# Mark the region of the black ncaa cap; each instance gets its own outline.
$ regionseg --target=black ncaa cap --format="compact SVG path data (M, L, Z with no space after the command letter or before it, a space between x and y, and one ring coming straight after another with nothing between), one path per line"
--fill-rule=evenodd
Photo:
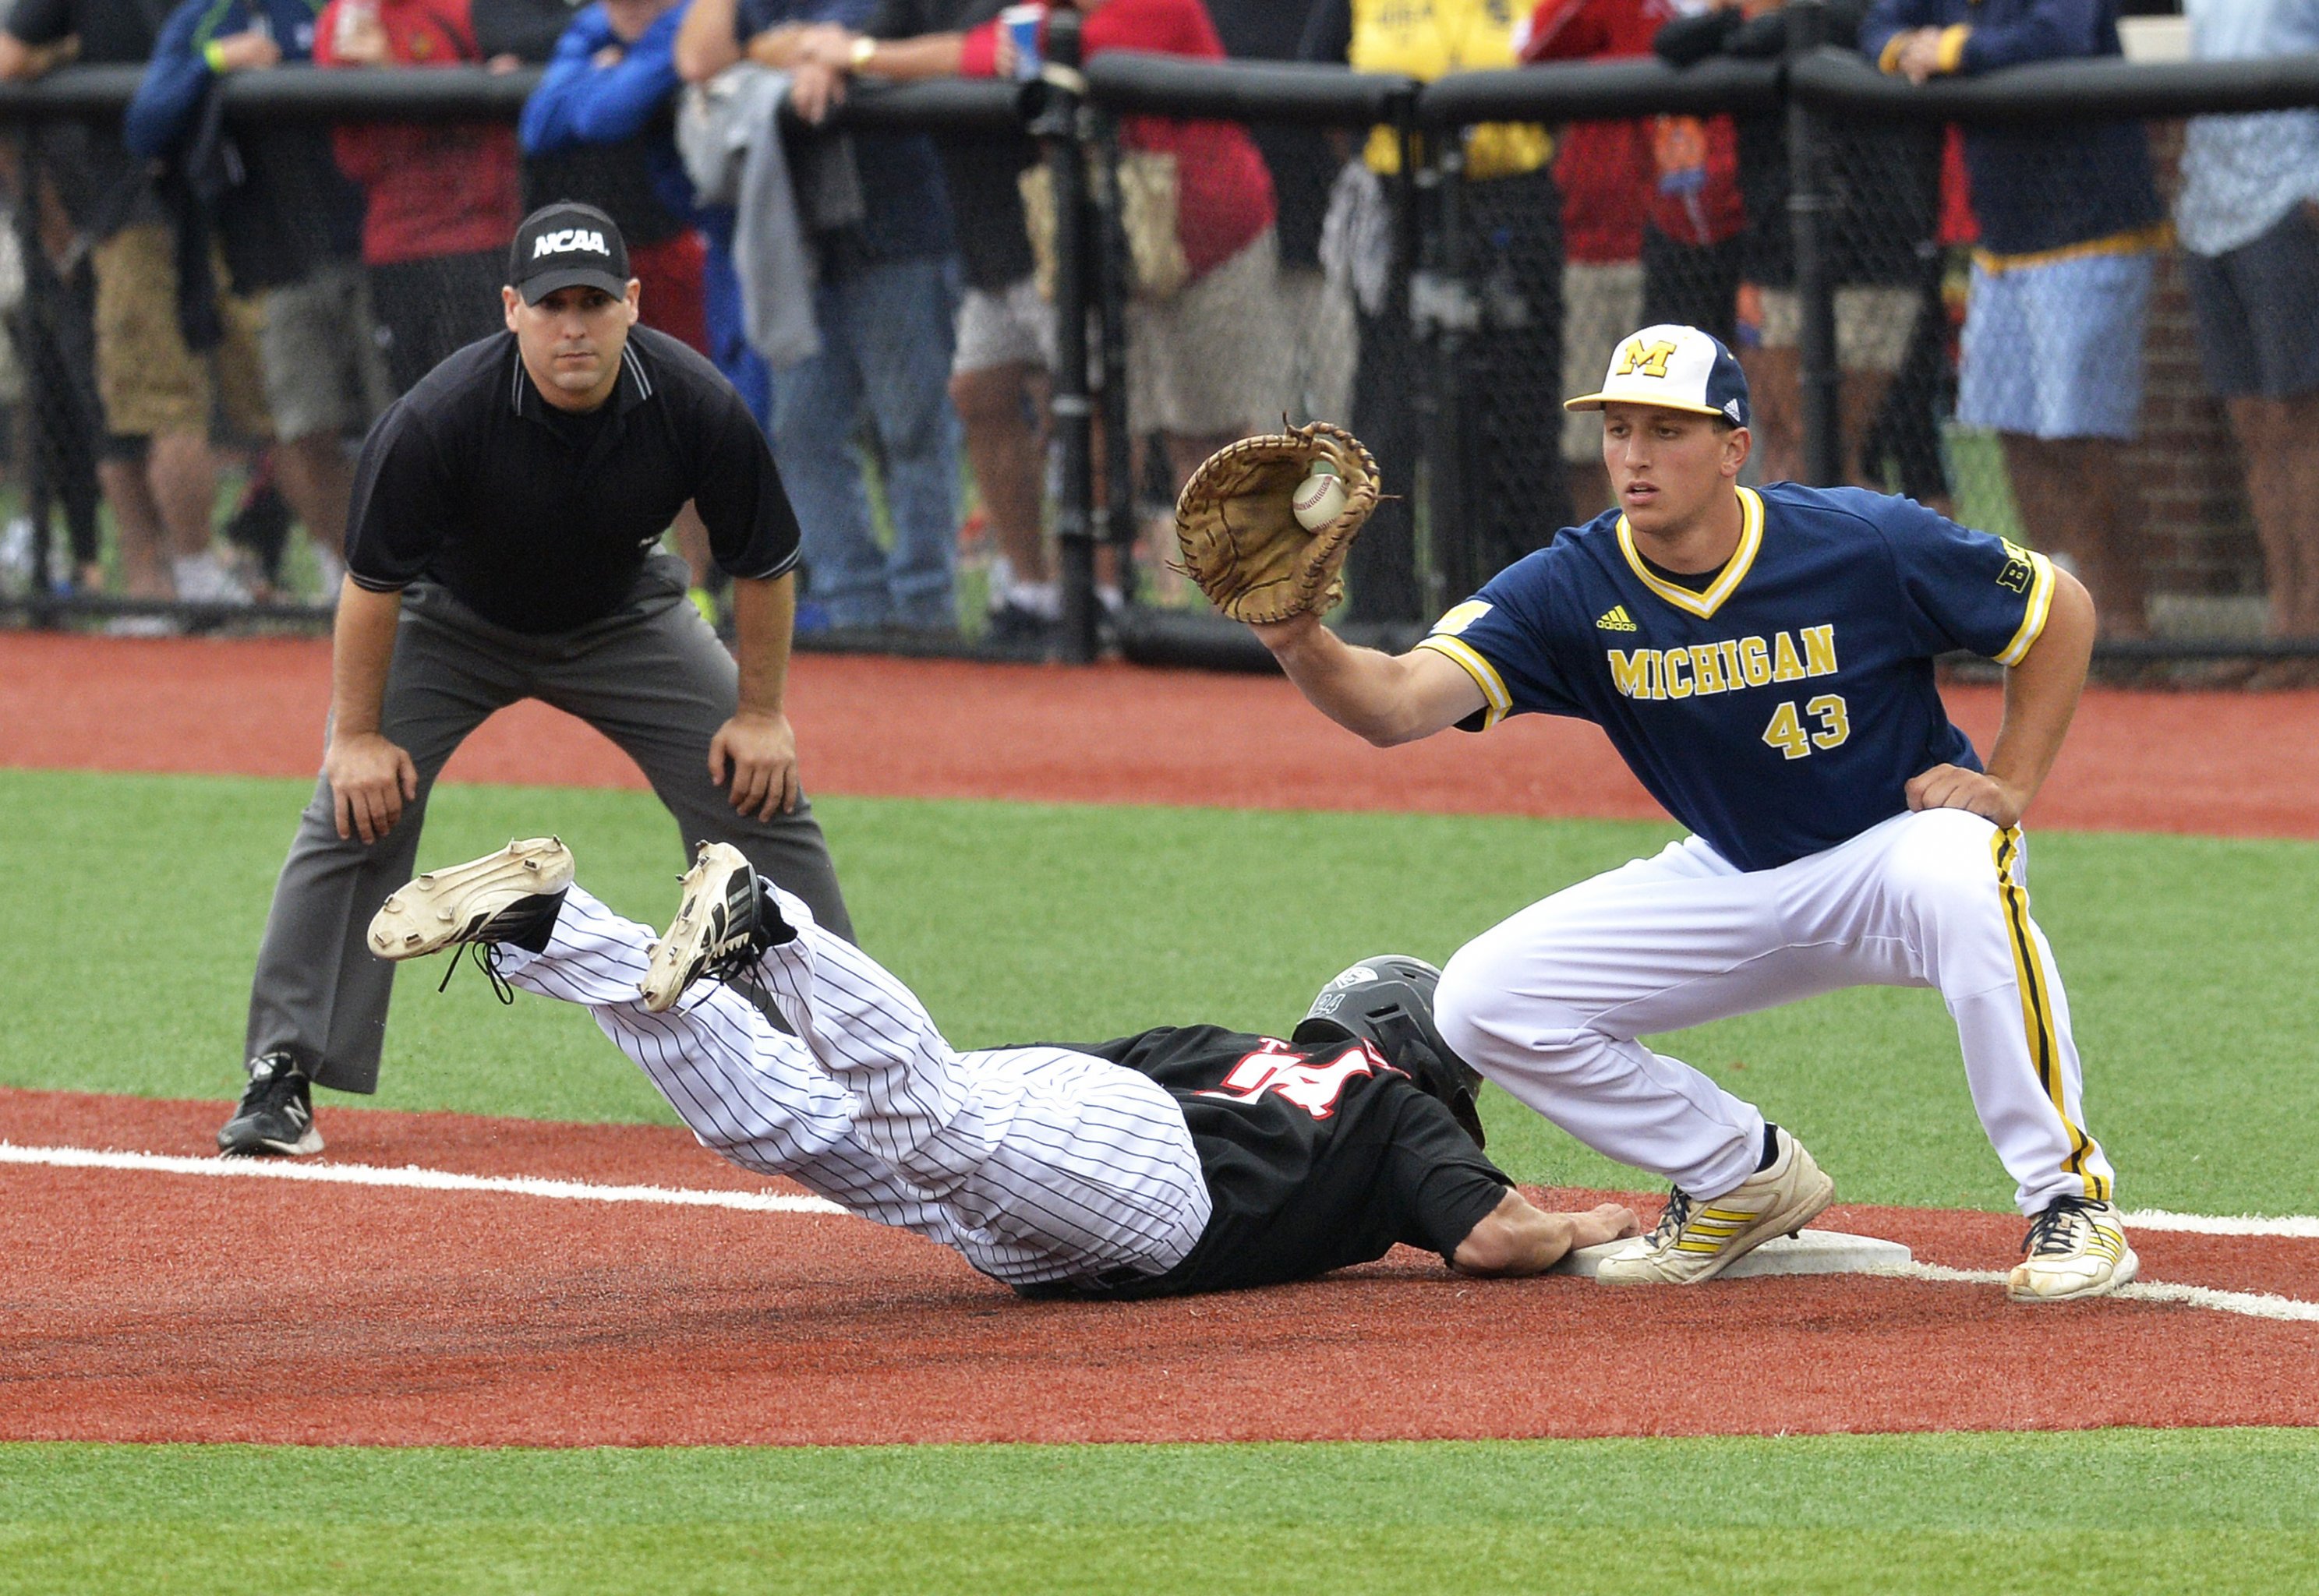
M519 225L510 250L507 280L528 304L535 304L550 293L567 286L582 285L598 288L616 297L624 296L630 275L626 244L616 222L603 211L583 203L562 202L536 210Z

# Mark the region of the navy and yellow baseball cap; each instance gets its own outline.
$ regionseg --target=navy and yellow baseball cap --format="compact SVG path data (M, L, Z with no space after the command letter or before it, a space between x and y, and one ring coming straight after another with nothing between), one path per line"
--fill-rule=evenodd
M566 286L582 285L598 288L616 297L624 296L630 275L626 242L616 222L602 210L582 203L565 202L546 205L526 217L518 228L510 250L507 280L530 305L550 293Z
M1599 410L1610 403L1632 403L1717 417L1740 428L1751 424L1747 381L1737 358L1719 339L1698 329L1676 324L1660 324L1644 329L1621 340L1614 351L1600 392L1566 400L1566 410Z

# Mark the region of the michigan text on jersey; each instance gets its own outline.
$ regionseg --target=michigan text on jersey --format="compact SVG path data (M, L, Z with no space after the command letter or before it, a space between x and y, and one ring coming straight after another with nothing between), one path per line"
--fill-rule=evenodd
M1758 635L1668 649L1605 650L1615 688L1622 696L1641 699L1679 699L1835 674L1839 669L1832 624L1774 633L1769 640Z

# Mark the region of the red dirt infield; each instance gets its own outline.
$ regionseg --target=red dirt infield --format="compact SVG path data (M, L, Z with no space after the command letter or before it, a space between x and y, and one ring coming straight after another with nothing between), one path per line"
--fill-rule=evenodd
M122 1171L0 1167L1 1438L413 1445L585 1445L1499 1438L2319 1423L2319 1326L2133 1302L2013 1308L1995 1286L1849 1277L1726 1282L1692 1291L1617 1290L1578 1280L1463 1282L1413 1251L1309 1285L1146 1304L1024 1303L932 1244L854 1219ZM781 1190L721 1164L672 1129L570 1126L334 1109L330 1158L348 1163L679 1186ZM220 1105L0 1090L0 1137L22 1146L57 1145L205 1155ZM2319 1243L2142 1233L2144 1278L2319 1296ZM2020 1227L2010 1216L1840 1207L1821 1222L1907 1241L1925 1261L1989 1270L2010 1262Z
M1410 1251L1310 1285L1145 1304L1025 1303L933 1245L853 1218L0 1163L0 1439L575 1445L1469 1438L2319 1423L2319 1324L2122 1301L2015 1309L1994 1285L1849 1277L1735 1282L1684 1292L1605 1289L1580 1280L1472 1283ZM1650 817L1658 813L1592 727L1539 717L1379 754L1321 720L1279 680L806 655L796 662L792 699L809 787L820 793ZM143 642L0 633L0 766L311 776L327 697L328 645L314 641ZM2319 838L2319 696L2093 692L2032 821L2038 825ZM783 1189L718 1162L680 1132L331 1108L325 1125L336 1163L704 1189ZM206 1158L222 1106L0 1089L0 1141ZM493 717L450 765L453 780L633 786L642 778L608 742L558 712L528 703ZM2144 1279L2319 1301L2319 1242L2139 1232ZM1921 1261L1987 1271L2013 1261L2021 1225L2010 1215L1839 1207L1820 1222L1908 1242ZM1952 709L1985 748L1999 707L1995 689L1954 688Z
M808 790L835 794L1656 818L1661 813L1591 725L1542 717L1522 717L1482 737L1449 734L1395 751L1373 751L1321 717L1281 679L1102 667L1085 670L806 654L795 660L790 700ZM319 640L125 641L54 634L0 633L0 766L311 776L318 770L328 693L328 645ZM2087 693L2067 746L2029 818L2037 826L2319 838L2319 690L2265 694L2134 692L2096 689ZM528 702L496 715L452 760L448 780L641 788L642 775L609 742L559 711ZM1998 689L1953 686L1947 695L1955 717L1986 751L1999 713Z

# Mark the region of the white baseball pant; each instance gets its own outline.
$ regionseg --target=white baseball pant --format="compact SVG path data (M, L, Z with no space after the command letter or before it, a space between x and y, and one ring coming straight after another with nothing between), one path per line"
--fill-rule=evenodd
M2082 1127L2081 1078L2065 999L2046 940L2029 917L2022 834L1958 809L1899 815L1840 845L1774 869L1742 873L1697 836L1572 887L1523 910L1460 949L1445 969L1437 996L1437 1020L1447 1041L1479 1070L1589 1147L1709 1199L1732 1190L1757 1167L1764 1116L1690 1066L1637 1041L1859 984L1936 987L1958 1028L1971 1094L1987 1134L2015 1182L2022 1213L2035 1213L2058 1196L2109 1199L2114 1177L2105 1153Z
M909 989L859 950L818 930L802 900L779 892L781 912L798 935L766 954L753 969L798 1033L783 1033L742 996L715 982L698 982L669 1013L647 1014L638 994L654 934L573 885L543 953L501 946L500 969L510 985L590 1007L602 1029L649 1077L705 1147L747 1168L790 1177L857 1213L952 1247L982 1272L1011 1285L1090 1278L1114 1271L1160 1274L1189 1254L1211 1216L1211 1201L1188 1127L1172 1097L1150 1078L1104 1059L1055 1047L954 1052Z

